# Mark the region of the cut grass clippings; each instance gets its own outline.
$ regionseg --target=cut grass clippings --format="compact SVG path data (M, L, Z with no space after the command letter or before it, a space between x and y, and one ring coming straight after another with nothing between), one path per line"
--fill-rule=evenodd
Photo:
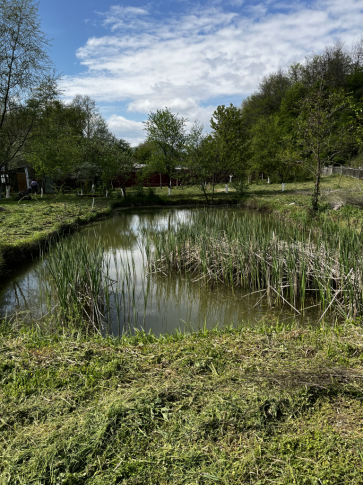
M0 356L0 432L0 483L23 484L212 484L363 484L363 362L363 332L360 325L347 324L341 327L312 329L288 328L202 330L196 334L167 336L158 338L140 333L133 337L118 339L82 336L78 334L41 335L38 331L3 331Z

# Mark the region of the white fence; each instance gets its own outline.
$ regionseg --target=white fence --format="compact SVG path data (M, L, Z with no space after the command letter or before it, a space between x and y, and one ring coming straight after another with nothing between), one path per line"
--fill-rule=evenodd
M335 174L348 176L359 179L363 179L363 168L355 168L339 166L329 166L322 169L322 176L326 176Z

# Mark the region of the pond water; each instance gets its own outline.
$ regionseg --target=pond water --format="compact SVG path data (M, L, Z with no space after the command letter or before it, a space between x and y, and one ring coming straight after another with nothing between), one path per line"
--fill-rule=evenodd
M107 251L111 256L110 276L116 279L121 261L129 260L134 262L134 277L132 293L132 302L125 306L122 323L113 311L109 320L109 330L116 335L121 333L126 329L135 328L151 330L157 335L181 330L208 327L245 323L252 326L265 322L269 324L277 321L287 323L297 319L303 324L315 324L320 316L315 309L308 310L299 317L288 305L269 307L265 298L261 302L259 293L250 294L248 290L238 289L233 291L227 287L209 288L177 275L149 275L146 266L145 249L140 242L140 232L150 226L162 228L175 224L177 220L188 221L194 209L137 209L117 211L112 217L79 230L91 243L98 240L100 234L104 239ZM18 314L22 316L27 315L33 320L40 319L45 310L45 296L39 289L41 285L39 272L44 263L36 261L18 267L0 282L0 317ZM238 217L246 214L247 210L232 208L220 208L215 210L222 211L225 217ZM250 217L260 217L262 215L249 211ZM70 245L74 236L70 236Z

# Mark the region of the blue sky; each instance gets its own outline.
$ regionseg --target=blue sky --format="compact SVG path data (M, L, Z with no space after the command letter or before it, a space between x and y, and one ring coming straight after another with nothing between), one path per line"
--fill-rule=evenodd
M239 103L255 90L262 77L280 68L286 68L294 61L303 61L307 54L318 52L338 38L349 46L363 34L363 0L266 1L232 0L191 1L183 0L170 1L64 0L60 2L40 0L39 13L42 20L42 28L52 40L51 54L57 68L63 75L62 84L65 100L71 100L76 93L89 95L95 99L113 132L135 145L144 139L143 123L149 112L167 106L192 122L197 118L208 129L210 116L219 104Z

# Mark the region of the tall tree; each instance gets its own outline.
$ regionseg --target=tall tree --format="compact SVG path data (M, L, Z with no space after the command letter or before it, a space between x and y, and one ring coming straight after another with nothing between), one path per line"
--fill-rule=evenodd
M100 167L102 171L101 179L107 188L110 185L113 179L117 177L125 196L126 192L126 183L131 176L135 161L132 150L129 143L122 139L118 139L113 135L100 141L98 148L100 152Z
M306 165L315 178L315 182L312 197L312 207L314 211L318 210L319 205L321 174L323 167L339 155L352 149L356 144L357 127L354 109L351 98L345 95L344 91L337 91L330 94L324 88L324 83L320 83L318 87L312 90L301 103L300 112L297 122L296 143Z
M247 149L248 139L247 129L243 118L243 114L241 109L232 105L228 107L223 105L219 106L214 112L211 121L211 125L218 155L220 162L220 176L228 180L228 175L233 174L236 187L241 193L244 186L244 181L246 176L247 162Z
M149 168L155 171L163 173L168 177L169 195L171 188L171 179L175 171L176 166L180 163L181 155L186 139L186 123L188 120L175 114L173 114L169 108L164 108L150 113L146 122L144 122L147 135L147 140L152 143L157 149L153 151L152 157L149 161Z
M100 113L98 108L94 99L87 95L83 95L77 94L74 98L71 103L71 107L79 111L80 114L83 121L82 126L83 136L88 139L96 137L103 137L108 135L108 131L107 124L105 120Z
M212 193L211 198L213 202L214 189L216 181L214 175L215 167L213 154L211 148L212 137L207 137L203 132L204 127L196 120L192 126L185 145L185 152L183 160L183 166L188 170L184 172L184 177L187 182L197 185L204 195L208 204L210 201L206 183L211 183L212 187Z
M78 179L85 181L93 181L99 177L107 187L113 179L115 170L119 162L120 147L116 138L109 130L106 121L100 113L98 108L94 99L87 95L83 95L77 94L69 106L77 112L78 112L81 120L81 139L79 144L80 154L80 161L73 171L76 175Z
M23 155L22 151L36 120L39 107L56 95L56 77L51 60L48 55L49 42L40 28L37 4L32 0L0 0L0 150L0 169Z
M84 121L83 113L73 108L72 106L63 104L60 100L56 100L48 103L43 109L39 111L39 116L26 145L25 158L29 162L40 177L47 175L51 176L55 179L66 175L73 170L81 161L81 153L82 129Z

